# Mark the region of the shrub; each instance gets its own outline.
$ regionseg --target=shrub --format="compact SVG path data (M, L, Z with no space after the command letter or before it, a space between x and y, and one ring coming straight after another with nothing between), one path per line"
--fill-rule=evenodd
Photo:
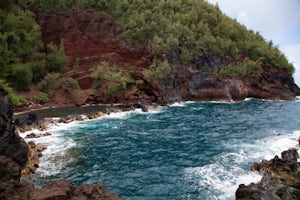
M116 95L124 92L130 84L134 83L134 82L130 75L120 69L119 68L119 67L115 65L111 65L107 62L103 61L94 67L94 69L92 73L92 77L94 80L94 89L98 89L104 85L108 86L107 91L107 95L110 96Z
M0 79L0 84L3 88L3 89L7 91L10 98L15 106L21 106L24 104L22 103L23 97L17 94L4 80Z
M48 94L47 94L43 92L39 92L36 98L35 99L37 103L39 103L43 104L49 101Z
M37 53L33 56L33 60L28 64L30 65L33 76L32 81L33 83L37 83L46 76L47 72L46 67L46 55L43 53Z
M62 43L60 46L56 46L52 44L48 44L47 47L46 66L47 71L50 72L54 72L61 73L65 71L67 67L67 58L65 54L64 53L64 47Z
M48 73L44 78L38 85L39 90L47 94L48 94L49 97L51 97L55 94L57 89L58 89L60 85L59 80L60 74L58 73Z
M216 73L219 77L223 79L227 77L234 77L246 79L254 78L260 74L262 70L260 64L252 60L250 60L246 58L244 61L239 63L235 65L232 65L230 64L224 67L218 71L216 71Z
M153 85L156 82L161 82L168 71L170 71L171 67L167 61L161 62L156 62L156 60L154 60L154 61L148 70L145 71L145 75L150 81Z
M32 77L33 77L31 69L29 65L30 64L16 64L11 66L11 73L8 79L14 89L21 91L23 90L24 91L30 90L30 89L32 82Z
M76 80L72 78L68 77L69 78L65 78L60 81L61 88L66 92L67 92L73 95L76 95L76 91L80 89L80 87L77 80Z

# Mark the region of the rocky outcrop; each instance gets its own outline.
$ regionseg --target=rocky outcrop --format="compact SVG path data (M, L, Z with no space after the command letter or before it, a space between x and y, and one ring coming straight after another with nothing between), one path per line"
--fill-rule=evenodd
M256 200L267 199L278 200L287 200L285 199L294 200L300 200L300 162L296 162L299 157L298 153L296 149L290 149L281 153L281 159L277 156L270 160L271 161L264 160L260 163L255 163L251 168L251 170L260 172L263 176L262 180L259 183L247 185L241 184L236 192L236 199L241 200L246 200L251 199Z
M53 135L49 132L45 132L45 133L38 134L32 133L27 135L25 138L38 138Z
M274 69L264 70L259 76L248 79L244 79L233 77L228 77L225 79L220 78L215 72L215 66L224 66L228 62L233 62L231 61L221 61L215 58L215 56L209 53L202 53L204 54L191 60L191 65L188 67L180 65L174 68L172 72L168 74L164 79L162 87L162 99L166 102L175 102L179 100L188 101L188 100L203 101L238 101L243 100L246 98L253 98L277 100L294 100L296 95L300 95L300 90L294 82L292 76L285 72L278 69Z
M73 186L65 180L59 180L47 185L40 189L34 187L30 184L26 182L10 181L4 183L0 183L0 199L5 200L65 200L79 200L83 199L96 200L119 200L120 198L115 195L107 190L101 185L99 184L95 186L91 186L86 184L82 184L81 186Z
M81 186L73 186L65 180L60 180L44 186L40 189L36 188L27 182L20 180L21 176L21 170L26 169L24 173L32 172L37 167L37 163L31 163L34 159L29 156L37 157L41 157L41 152L45 147L38 144L30 143L30 151L27 143L16 133L12 118L13 112L12 104L6 92L0 86L0 163L0 200L51 200L60 199L64 200L71 199L79 199L116 200L120 198L108 191L101 185L91 186L83 183ZM28 163L34 167L27 169L25 167Z
M31 174L35 172L39 166L39 161L42 156L42 151L43 151L48 148L45 145L41 144L36 144L32 141L27 144L29 144L29 148L28 161L24 169L22 169L21 173L23 177Z
M14 126L12 117L13 115L13 107L12 103L9 98L7 93L1 86L0 89L0 155L10 158L13 161L18 164L21 168L25 166L27 162L28 152L28 146L26 142L20 138L16 132L15 131L15 126Z

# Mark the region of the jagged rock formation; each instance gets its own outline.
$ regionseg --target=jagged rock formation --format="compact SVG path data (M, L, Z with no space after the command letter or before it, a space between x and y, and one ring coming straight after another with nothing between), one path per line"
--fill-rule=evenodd
M230 78L222 79L215 74L214 67L224 65L219 60L215 60L214 56L208 53L196 58L192 62L194 63L189 67L179 66L165 77L162 87L162 97L164 101L171 102L183 100L186 101L190 100L201 101L210 101L214 100L221 101L239 101L250 97L263 99L282 100L291 100L295 99L295 96L300 94L300 91L298 87L294 82L293 78L287 73L276 69L264 70L261 76L251 79L243 80L239 78ZM268 81L269 85L265 86L261 83L263 79Z
M260 163L255 163L251 168L251 170L259 172L263 174L263 178L260 182L256 184L252 183L252 184L246 186L243 184L241 184L236 192L236 200L246 200L250 199L257 200L263 199L282 200L290 199L289 200L300 200L300 162L296 162L299 157L298 153L296 149L290 149L281 153L281 159L277 156L270 160L271 161L264 160Z
M12 104L6 92L0 86L0 199L5 200L35 200L76 199L115 200L119 199L116 195L108 191L101 185L91 186L83 183L81 186L72 186L71 184L64 180L57 181L45 186L40 189L36 188L27 182L20 180L21 176L21 171L26 165L28 161L29 151L27 143L21 138L18 135L15 131L14 125L12 120L13 110Z

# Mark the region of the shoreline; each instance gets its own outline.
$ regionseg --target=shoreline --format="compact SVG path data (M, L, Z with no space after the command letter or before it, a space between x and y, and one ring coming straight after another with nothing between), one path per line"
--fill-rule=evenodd
M156 102L151 102L146 100L146 105L142 102L136 103L122 103L102 104L84 104L80 105L74 104L70 104L62 105L58 104L42 106L42 105L33 108L27 107L21 107L20 111L14 111L13 116L15 117L13 118L32 112L37 112L46 110L57 109L62 109L67 108L74 109L79 108L83 109L87 107L92 107L105 108L122 106L131 105L141 105L147 107L147 106L151 107L164 106L170 106L174 104L182 104L191 102L204 103L229 103L227 104L245 102L251 100L257 100L275 102L285 102L296 101L300 101L300 96L295 96L295 99L291 100L270 99L264 99L258 98L248 97L242 100L237 101L225 99L223 100L217 100L205 101L207 100L199 101L192 101L194 100L186 101L174 102L172 103L160 104ZM66 116L68 115L64 115L62 116ZM85 114L87 113L82 113Z
M22 170L21 175L22 179L26 179L28 175L34 174L39 167L40 159L43 155L43 151L44 151L49 147L41 143L37 143L31 139L51 136L52 134L49 130L51 126L66 124L73 122L86 121L96 119L102 117L108 116L115 113L123 113L141 109L141 112L148 112L158 107L158 105L152 103L147 105L137 104L115 104L111 105L107 104L101 105L90 105L81 107L71 106L67 107L67 109L79 109L83 112L80 113L76 112L71 114L69 113L67 114L63 112L63 115L57 117L53 116L43 117L42 118L38 116L41 111L47 111L47 109L65 109L66 107L47 108L24 112L20 114L19 118L15 118L16 130L19 136L23 138L28 145L29 149L28 160L26 167ZM39 131L39 133L35 133L34 129ZM87 112L90 111L94 111L97 110L96 112ZM27 116L27 118L21 118L23 117Z

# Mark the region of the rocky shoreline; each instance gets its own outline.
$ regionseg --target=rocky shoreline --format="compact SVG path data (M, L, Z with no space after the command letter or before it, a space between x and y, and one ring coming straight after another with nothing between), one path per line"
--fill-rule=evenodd
M29 183L21 179L22 171L25 173L31 173L39 165L33 161L41 155L41 151L46 147L32 143L27 144L17 133L15 130L15 125L13 121L13 107L6 91L0 87L0 200L51 200L60 199L64 200L69 199L79 199L116 200L120 199L118 196L107 190L100 184L93 186L85 184L78 186L74 186L65 180L59 180L44 186L41 188L36 188ZM27 165L31 165L35 168L28 168ZM31 116L30 120L34 119L32 114Z
M89 120L97 118L114 113L124 112L128 111L132 111L139 108L144 112L146 112L154 108L158 105L151 102L144 102L139 104L124 104L106 105L102 105L100 111L92 112L82 115L74 114L70 115L66 115L58 118L50 118L52 117L44 118L40 118L36 113L40 110L31 111L27 113L23 113L23 116L27 116L26 117L16 119L16 129L19 134L27 133L27 135L22 137L26 139L45 137L52 135L51 133L46 131L50 125L56 125L60 123L69 123L75 121L80 121ZM42 152L48 147L44 145L30 141L28 143L29 150L28 157L28 162L20 174L24 177L31 174L35 172L39 166L39 161L42 156ZM30 132L35 129L43 132L38 134Z
M258 172L263 176L260 182L256 183L252 183L248 185L240 184L236 192L236 200L262 200L260 199L268 200L300 200L300 162L298 162L299 156L298 152L296 148L292 148L282 152L281 155L281 159L277 156L270 160L263 160L259 163L255 163L251 166L251 170ZM300 144L300 136L299 138L299 146Z

